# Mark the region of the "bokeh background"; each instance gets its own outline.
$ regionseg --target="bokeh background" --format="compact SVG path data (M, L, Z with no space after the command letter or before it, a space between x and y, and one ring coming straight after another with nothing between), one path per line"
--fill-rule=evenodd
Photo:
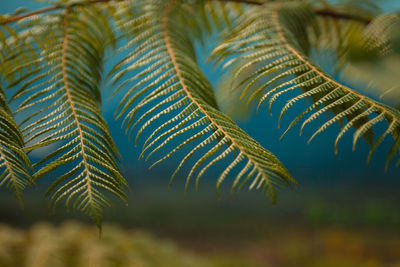
M25 210L21 211L11 193L1 188L0 196L0 259L5 245L12 243L16 247L10 252L31 255L29 259L39 259L37 265L44 264L40 259L43 255L64 254L63 259L77 256L56 245L65 242L73 250L85 251L83 245L99 247L96 253L103 256L108 253L122 258L120 248L124 243L126 251L136 251L131 255L138 262L135 266L400 266L400 168L393 164L385 171L385 158L390 142L383 144L375 154L370 164L366 164L368 145L360 141L355 152L351 150L352 137L350 133L340 142L338 155L334 155L333 144L339 128L334 125L307 145L307 141L312 131L311 126L299 137L298 128L288 133L282 141L278 140L284 129L276 128L280 105L276 104L272 118L265 109L257 113L253 109L234 118L241 127L282 161L299 183L298 187L280 192L277 205L272 205L262 193L243 191L231 198L228 181L219 200L215 192L215 177L212 172L201 181L199 193L192 188L184 195L184 176L177 176L172 186L168 188L169 177L178 163L178 158L170 160L149 171L150 163L138 159L141 145L136 148L121 129L121 121L114 121L113 113L119 98L107 99L111 91L104 87L104 115L122 155L122 165L123 171L132 189L128 207L116 201L114 207L105 211L103 237L100 241L95 228L86 218L72 212L67 214L63 208L50 214L42 194L52 177L38 182L36 188L29 188L24 194ZM198 59L203 70L216 88L221 72L206 60L214 43L212 39L205 47L197 46ZM0 14L8 13L22 6L32 10L46 5L27 0L0 0ZM400 11L400 1L394 0L377 2L385 12ZM299 106L294 109L283 123L285 125L306 106ZM42 153L38 152L31 157L40 158ZM94 267L103 263L93 260ZM41 248L32 252L29 247Z

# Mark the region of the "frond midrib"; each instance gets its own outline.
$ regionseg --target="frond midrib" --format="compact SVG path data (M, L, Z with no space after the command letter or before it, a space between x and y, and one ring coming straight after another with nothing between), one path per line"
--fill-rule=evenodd
M65 89L68 101L69 102L78 131L80 140L80 144L82 152L81 154L86 174L86 179L88 194L90 202L93 202L92 190L91 185L90 177L90 173L86 157L85 151L83 131L82 130L80 124L72 98L69 86L67 75L67 55L68 39L69 41L68 34L68 30L69 22L68 18L69 14L69 9L68 6L65 10L64 19L64 35L62 47L61 62L62 73L64 85L64 89Z
M172 64L176 72L180 83L183 89L189 98L199 109L207 118L210 122L213 125L225 136L230 140L232 144L239 149L241 153L245 155L262 175L265 181L271 181L270 177L266 174L264 170L257 162L253 160L253 156L249 155L241 147L219 124L215 122L215 121L202 106L192 95L188 89L185 83L183 78L179 67L177 63L176 57L170 42L170 38L168 34L168 25L169 13L175 1L173 0L168 3L168 4L163 14L162 22L163 36L167 51L171 59ZM297 181L288 176L289 180L295 184L297 184Z
M271 19L276 28L278 35L282 42L285 47L300 60L307 64L311 69L317 73L326 80L345 90L371 105L381 110L382 112L387 114L392 117L393 120L400 124L400 121L394 113L390 110L386 108L365 96L350 88L338 82L334 79L325 73L326 72L321 71L312 64L303 56L290 44L285 36L284 31L279 21L279 12L281 8L279 5L273 9Z

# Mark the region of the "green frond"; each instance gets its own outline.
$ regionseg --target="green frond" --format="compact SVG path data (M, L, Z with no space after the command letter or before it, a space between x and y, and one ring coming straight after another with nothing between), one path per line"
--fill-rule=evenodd
M333 117L319 127L311 137L310 141L329 126L337 122L347 121L338 135L335 144L335 152L340 139L349 129L354 128L353 149L360 137L364 137L371 143L370 157L386 136L392 135L393 142L387 158L387 165L394 157L398 157L400 138L400 111L390 107L361 94L353 89L338 82L310 60L307 56L306 33L300 34L303 29L315 22L315 14L310 7L295 4L291 6L275 4L249 10L240 20L237 27L231 33L213 52L213 56L218 59L231 57L229 64L244 62L232 76L234 82L244 71L253 70L246 77L233 85L232 90L241 86L245 85L244 95L251 92L250 100L256 97L260 97L259 106L267 102L271 113L271 105L283 95L290 95L301 92L289 99L281 111L280 118L296 103L301 99L310 98L314 101L309 107L292 121L285 133L296 125L303 118L307 118L302 122L301 130L324 113L333 112ZM372 137L374 126L383 121L387 123L386 131L373 142ZM260 85L259 81L271 75L275 77L269 81Z
M12 191L20 203L23 207L22 196L22 192L26 186L32 183L32 180L28 170L31 166L29 160L24 151L24 140L21 132L13 117L13 116L7 104L7 101L3 89L0 87L0 168L1 172L0 177L0 187L3 186Z
M233 192L239 184L250 182L250 189L255 188L261 189L274 199L276 187L289 185L293 180L288 172L275 156L266 150L219 110L210 84L197 65L192 41L183 20L192 13L187 10L188 6L178 1L136 1L134 6L129 8L130 12L135 11L133 17L127 15L121 19L119 25L137 25L129 30L135 45L128 46L130 53L116 65L112 72L112 82L116 87L116 91L123 91L123 97L118 109L118 116L124 115L124 124L128 133L139 124L136 140L148 129L157 126L144 142L142 156L150 157L156 152L171 147L173 148L151 166L153 166L173 156L183 148L192 147L189 153L182 159L171 180L181 168L199 154L198 158L192 165L186 181L186 188L194 177L197 188L200 179L207 170L219 161L230 162L218 178L217 190L234 168L238 173L232 187ZM171 118L159 125L155 122L165 120L164 118Z
M333 48L338 54L339 59L343 61L371 60L375 60L391 54L399 48L396 45L396 41L400 36L398 33L400 30L400 16L396 14L385 13L374 16L368 24L359 21L343 20L334 20L325 18L323 19L319 18L320 36L314 43L326 43L330 42L329 46ZM332 38L326 38L330 33Z
M398 31L400 30L400 16L396 14L382 14L375 17L365 28L362 33L362 38L361 42L363 47L368 51L374 51L381 55L387 55L391 53L393 49L393 38L399 37Z
M33 46L29 39L34 38L36 32L27 30L30 26L29 23L20 22L13 27L6 24L0 26L0 72L3 76L2 79L8 78L8 80L16 80L19 75L22 79L24 71L29 72L34 72L33 68L34 62L36 62L38 51L37 47ZM18 68L11 64L11 62L18 64ZM9 77L3 77L6 72ZM8 71L14 68L13 72Z
M217 31L222 31L233 26L234 22L242 13L245 8L242 3L238 3L226 1L209 1L197 0L189 5L185 4L181 5L182 12L186 13L185 19L186 29L188 33L194 34L197 40L202 40L202 33L206 31L207 35Z
M122 55L109 72L109 84L122 98L115 112L129 136L135 131L135 146L140 140L143 146L140 158L157 158L150 168L172 157L182 157L171 178L171 182L179 171L187 169L186 190L193 181L197 190L201 178L217 167L224 166L216 182L217 194L228 176L234 176L231 189L232 194L247 185L249 189L262 189L273 201L276 197L276 189L297 183L279 160L241 129L221 110L210 83L198 66L195 46L224 31L227 36L214 50L211 58L222 64L222 70L229 70L223 78L225 90L239 99L247 97L247 103L257 99L258 107L267 103L271 114L273 104L286 97L278 121L295 105L305 99L311 99L306 109L292 120L284 134L299 123L301 134L307 126L320 124L311 134L309 142L333 124L339 124L341 128L335 140L335 153L339 142L346 133L353 131L353 149L362 137L370 144L369 161L374 153L389 138L393 138L387 157L387 165L393 161L400 165L400 111L335 80L337 74L343 74L348 66L364 60L380 60L399 52L400 20L398 15L378 13L379 8L370 0L338 1L333 5L326 1L261 0L251 1L154 0L94 1L49 0L53 6L26 13L15 12L12 16L0 14L0 185L9 188L21 202L22 191L29 184L44 177L55 177L46 194L53 209L61 202L88 215L100 226L103 208L110 205L109 195L128 201L124 190L127 185L120 171L119 154L102 114L102 99L103 71L107 57L113 62L115 54ZM324 50L337 62L332 76L318 66L318 61L309 58ZM31 165L26 155L33 151L43 155L33 165L35 172L30 176ZM240 112L241 107L230 102L231 107ZM13 94L7 99L3 89ZM368 89L374 81L370 76Z
M65 200L66 205L85 212L100 226L103 207L111 205L105 192L113 194L126 201L126 196L123 190L126 183L119 170L119 154L110 134L108 127L101 113L101 96L99 87L102 79L103 60L106 46L110 42L109 37L112 32L105 13L102 7L71 5L59 12L48 14L42 14L33 19L32 30L40 28L32 42L32 46L37 46L40 51L37 59L22 65L14 59L9 63L15 66L9 70L7 78L12 86L19 88L12 100L19 101L18 112L22 115L27 114L23 122L23 132L28 143L28 151L51 145L51 151L38 162L34 164L37 170L33 177L37 180L60 171L64 172L49 188L47 194L53 207L61 200ZM13 79L14 69L22 69L24 74ZM33 67L31 71L26 67Z

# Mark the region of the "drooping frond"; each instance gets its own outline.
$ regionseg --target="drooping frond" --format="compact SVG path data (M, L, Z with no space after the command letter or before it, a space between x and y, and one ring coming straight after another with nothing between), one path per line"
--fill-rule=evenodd
M375 51L381 55L387 55L393 52L393 38L399 37L400 23L400 16L396 14L381 14L373 19L362 32L362 38L361 43L365 50L371 51Z
M233 75L232 79L235 80L244 71L255 66L259 67L243 80L239 81L233 89L240 85L246 85L242 95L252 92L249 99L260 98L259 106L268 100L270 112L273 103L283 95L300 89L298 94L287 102L281 111L280 118L296 103L303 99L311 97L314 103L292 121L285 133L305 117L300 132L311 122L317 119L325 112L332 112L334 115L319 127L311 137L310 141L329 126L337 122L347 121L336 138L335 145L335 152L340 139L350 128L355 128L353 141L354 147L360 137L365 136L371 143L369 158L386 137L391 135L394 139L387 158L387 164L398 154L400 147L400 111L373 100L338 82L310 60L306 55L302 41L306 40L303 33L307 25L314 22L315 13L307 6L295 5L291 6L268 5L250 10L240 20L236 29L214 50L214 56L219 59L229 57L233 57L225 65L230 65L240 60L246 62ZM372 142L372 130L376 124L386 121L387 125L386 130ZM255 86L259 80L268 75L275 75L269 81L259 86ZM400 157L396 162L400 163Z
M355 84L360 81L364 81L369 86L354 86L360 89L360 93L366 93L388 105L399 107L400 99L400 87L398 80L400 72L399 63L400 52L398 42L400 39L400 16L395 14L381 14L372 19L370 23L358 31L351 31L350 41L348 45L342 47L345 51L341 60L347 64L340 66L341 77L350 84Z
M67 207L72 201L73 207L86 213L99 225L103 207L110 204L105 194L107 192L126 200L123 188L126 183L120 172L118 164L119 155L106 123L101 114L101 95L99 89L102 78L102 69L105 46L109 40L108 35L112 32L103 9L94 6L88 7L76 5L68 5L60 12L41 15L27 19L32 21L30 30L35 35L32 46L39 51L39 58L24 65L13 62L15 66L9 70L8 80L15 71L22 68L26 72L10 83L18 89L12 100L21 100L17 113L24 114L23 131L30 150L46 147L50 152L45 154L35 165L37 170L33 177L36 180L56 173L63 172L53 183L47 191L51 194L50 201L54 206L61 200L65 200ZM32 71L26 70L33 67Z
M126 183L119 170L119 155L101 111L104 56L119 43L118 52L126 53L114 66L110 73L115 92L123 94L116 116L121 118L129 136L137 128L136 142L147 133L141 156L148 158L164 153L152 166L172 157L183 156L171 179L181 170L189 166L186 188L194 178L197 187L201 178L211 167L224 166L217 181L217 191L228 175L234 175L232 193L248 183L251 188L261 189L275 199L275 189L295 182L280 161L242 130L220 110L211 85L197 64L195 45L201 45L223 28L231 34L215 49L214 58L230 69L231 76L222 76L232 81L232 89L243 96L249 95L249 100L258 99L259 105L268 102L270 111L273 103L282 96L289 98L281 111L280 118L294 105L304 99L311 98L311 104L289 124L287 131L303 120L301 129L320 118L324 113L333 114L314 131L309 141L337 121L342 125L336 140L334 149L344 134L354 129L354 147L361 136L371 144L369 158L387 137L392 137L393 141L387 159L387 165L394 159L400 165L400 111L379 102L335 80L336 72L343 74L343 62L350 60L380 58L399 50L399 16L388 14L378 15L376 6L369 0L335 1L335 7L327 1L253 0L186 1L182 0L80 0L47 0L54 5L22 14L16 13L0 17L0 185L9 187L20 201L22 191L27 184L44 177L55 178L47 193L52 207L61 201L86 213L99 225L104 206L110 205L108 194L127 200L123 189ZM334 75L330 75L309 58L319 49L330 49L338 64ZM36 171L31 182L28 170L31 165L24 151L43 156L33 165ZM15 93L10 99L6 99L3 88ZM379 123L379 135L374 138L374 132ZM10 111L8 104L18 110ZM241 107L229 104L239 111ZM339 1L347 4L338 6ZM238 25L232 30L230 25Z
M186 29L192 33L197 40L201 40L202 36L198 36L195 34L202 34L206 33L208 35L212 34L213 32L226 30L226 28L230 28L234 22L243 11L244 9L243 5L240 3L231 2L227 1L207 1L197 0L191 5L184 5L181 7L186 8L187 13L193 16L186 16L185 21Z
M396 41L399 37L400 25L400 15L383 13L374 17L367 23L366 21L343 19L333 19L329 17L318 17L315 21L318 25L316 28L318 33L316 39L312 31L308 32L312 40L313 46L319 49L327 48L332 49L337 53L338 58L344 61L353 60L362 60L366 61L384 56L388 56L396 50Z
M18 126L15 122L12 114L8 107L4 92L0 87L0 173L0 187L5 186L14 193L21 205L23 205L22 198L22 192L26 186L32 182L31 177L27 168L30 168L30 163L23 149L24 145L24 140Z
M181 161L173 176L198 153L199 157L192 166L186 181L186 187L197 172L196 185L201 177L211 166L220 161L230 162L218 178L217 189L233 169L239 171L232 185L232 193L241 184L250 182L250 188L259 188L265 191L274 199L276 186L287 185L294 181L288 172L275 156L266 150L219 110L210 84L197 65L192 41L185 26L185 19L195 14L194 9L190 12L186 3L171 1L137 1L131 6L126 7L131 11L135 9L134 16L123 16L119 24L132 36L126 47L131 52L119 62L112 71L112 82L117 86L116 91L124 91L124 95L118 110L118 116L125 115L123 123L129 135L136 126L140 126L135 141L148 129L156 127L144 142L142 155L147 154L147 159L157 151L173 147L163 157L153 164L154 165L172 156L182 149L190 145L192 149ZM163 124L157 124L158 118Z
M38 52L37 47L33 47L31 39L35 37L35 33L30 30L29 22L27 23L22 22L12 26L5 24L0 24L0 74L2 74L2 80L6 74L8 79L8 80L15 81L19 75L22 80L24 72L31 72L35 65L31 63L37 59ZM21 66L11 73L9 69L14 69L16 65ZM0 22L5 18L0 17Z
M368 93L370 97L378 99L384 103L393 106L400 100L398 96L400 92L398 84L398 42L400 35L400 16L393 14L379 14L367 20L354 20L347 18L333 18L329 16L318 16L308 28L307 36L310 40L312 48L308 54L315 64L328 67L327 72L332 76L344 81L358 89L359 93L363 94Z

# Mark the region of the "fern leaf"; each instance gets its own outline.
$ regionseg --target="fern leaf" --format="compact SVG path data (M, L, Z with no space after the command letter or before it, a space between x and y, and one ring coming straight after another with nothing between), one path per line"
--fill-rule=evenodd
M3 91L0 87L0 166L1 170L0 181L0 187L4 186L14 193L20 204L23 208L22 193L25 187L33 182L28 170L31 166L28 158L23 150L25 143L21 132L13 117L13 116L7 104L7 100Z
M119 154L110 134L108 127L101 113L101 98L99 88L102 77L102 70L105 47L109 41L108 33L112 32L101 7L72 5L67 5L62 12L41 15L33 19L36 23L32 24L33 30L42 25L38 36L33 40L40 49L40 55L36 61L30 62L26 65L32 67L39 63L32 73L22 68L28 74L14 80L13 85L21 87L12 100L23 100L18 107L19 114L32 114L25 117L23 131L29 144L28 151L51 145L52 151L34 165L37 170L33 177L36 180L60 170L65 173L57 178L48 190L47 194L53 207L61 200L65 200L66 205L85 212L100 226L103 207L111 205L105 192L113 194L126 201L126 196L123 190L126 183L119 169ZM22 67L14 61L14 68L10 70L9 80L14 69Z
M229 65L241 61L245 64L232 75L234 80L247 70L254 68L252 72L233 86L233 90L244 84L247 85L243 94L251 91L250 101L256 96L260 96L260 105L264 103L269 99L269 111L278 98L289 93L295 93L297 89L301 89L301 94L290 99L281 111L280 118L297 102L301 99L311 97L314 103L292 121L285 133L298 123L303 117L308 116L303 122L301 130L324 113L333 112L334 116L315 131L310 140L336 122L347 121L335 140L335 152L339 140L350 128L354 128L353 149L362 135L371 143L371 153L373 153L384 137L391 135L394 139L388 156L386 167L393 158L399 154L400 124L400 112L397 110L361 94L353 89L338 82L316 65L306 56L308 49L301 43L306 37L302 34L298 34L301 29L305 29L310 24L314 22L315 15L311 7L296 5L267 4L260 8L249 10L240 20L237 27L231 33L212 53L215 58L227 57L232 56ZM373 127L384 120L387 124L387 130L372 142ZM261 85L256 82L269 75L276 75L271 81ZM258 40L267 40L262 43ZM273 81L280 85L275 86Z
M122 29L128 29L123 25L131 25L140 21L134 28L128 30L136 44L126 47L132 50L112 71L112 82L118 91L124 91L122 100L119 107L118 116L125 115L124 124L129 134L137 125L141 125L137 134L137 139L148 129L157 125L156 121L164 121L145 139L142 155L148 158L157 152L173 145L172 149L164 156L153 164L153 166L176 154L180 150L190 145L193 149L182 159L171 180L182 167L198 154L199 158L193 163L186 180L187 189L191 180L195 177L197 189L200 179L208 169L220 161L228 160L230 163L221 174L217 183L218 190L225 177L235 168L239 170L240 175L236 178L235 183L252 181L261 189L272 197L277 186L285 186L295 182L277 158L244 132L231 120L219 110L210 84L197 65L192 41L182 21L186 19L185 15L195 13L187 11L190 6L179 1L136 1L134 6L128 8L135 11L134 17L125 16L119 23ZM144 114L138 118L139 113ZM146 36L152 36L149 40ZM165 122L165 118L170 118Z

